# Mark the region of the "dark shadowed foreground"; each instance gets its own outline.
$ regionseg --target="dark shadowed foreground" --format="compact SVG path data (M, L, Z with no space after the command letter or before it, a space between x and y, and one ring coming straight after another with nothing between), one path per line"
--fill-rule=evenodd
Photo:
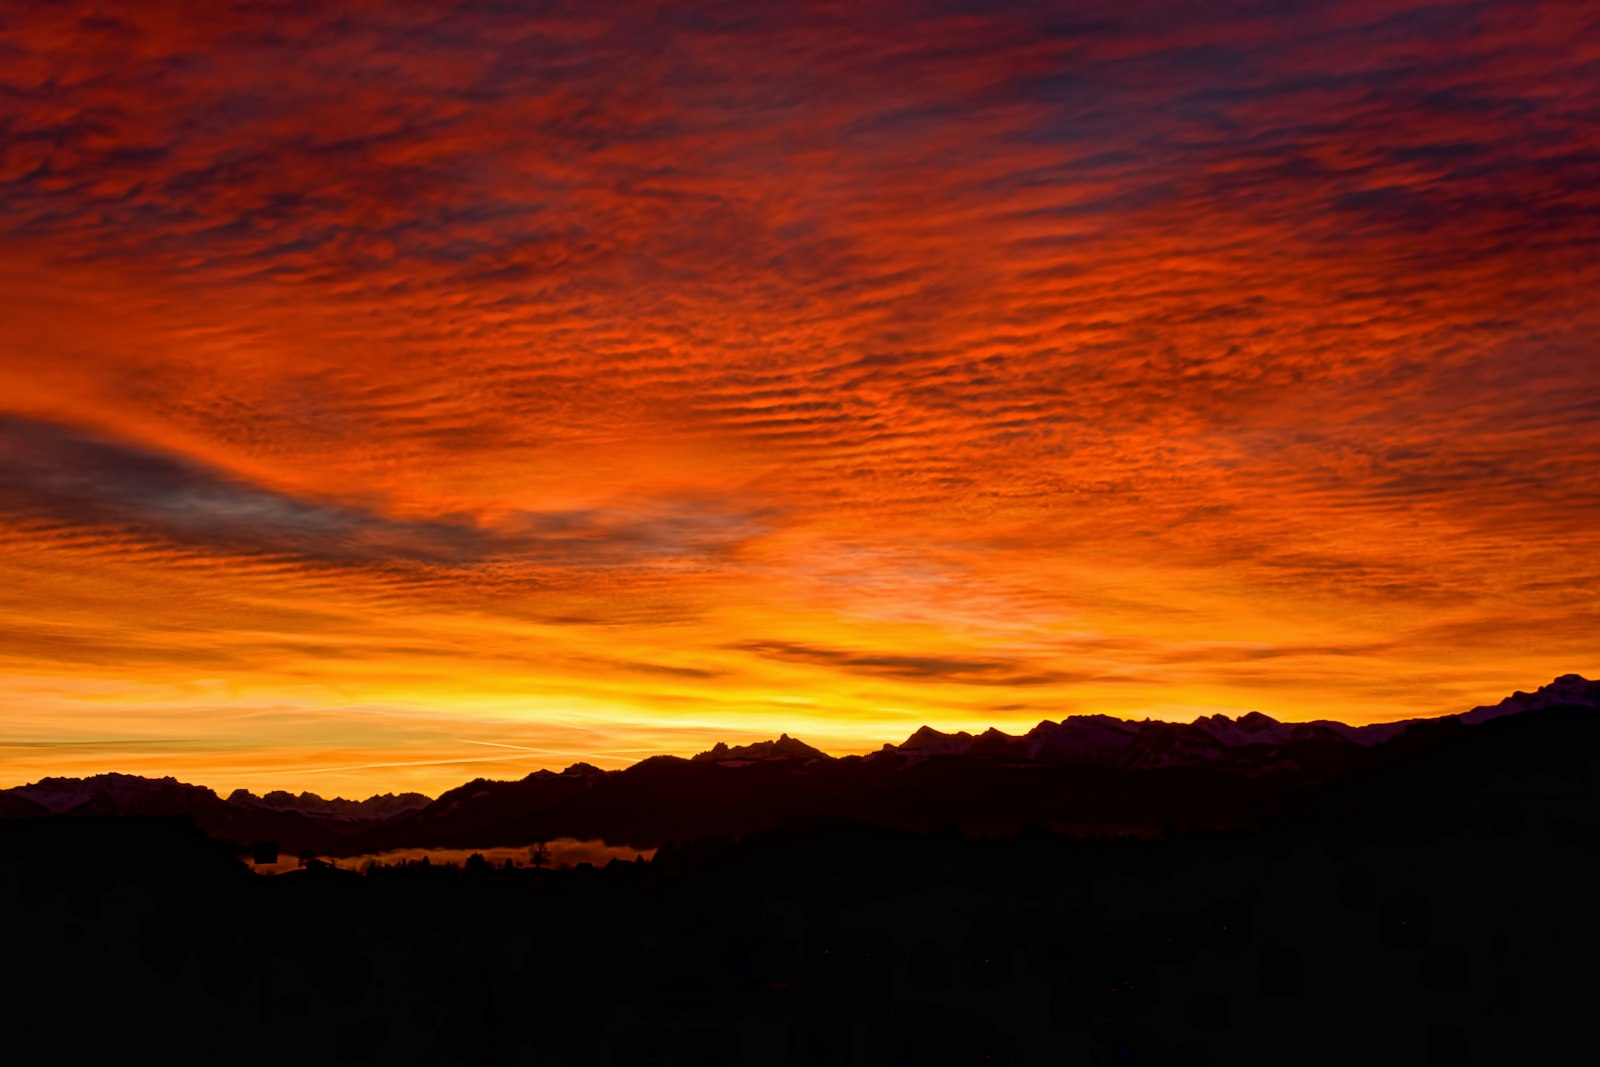
M321 867L261 878L183 818L18 818L0 823L0 899L8 926L6 1011L13 1044L36 1039L68 1061L113 1061L148 1052L180 1061L420 1062L681 1065L767 1064L1583 1063L1595 1053L1591 1008L1600 926L1595 912L1600 714L1559 706L1469 727L1440 728L1404 752L1302 792L1289 817L1262 810L1252 825L1110 839L1039 830L987 837L835 819L791 820L776 828L664 845L652 861L558 870L406 866L360 874Z

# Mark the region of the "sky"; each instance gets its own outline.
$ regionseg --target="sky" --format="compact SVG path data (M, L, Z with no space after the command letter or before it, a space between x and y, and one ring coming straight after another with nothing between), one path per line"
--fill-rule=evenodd
M1461 711L1569 673L1600 674L1600 7L1587 1L1355 0L745 3L0 3L0 785L113 770L233 787L362 796L588 762L604 767L789 733L838 755L901 740L919 726L1016 732L1075 713L1181 720L1218 712L1366 722Z

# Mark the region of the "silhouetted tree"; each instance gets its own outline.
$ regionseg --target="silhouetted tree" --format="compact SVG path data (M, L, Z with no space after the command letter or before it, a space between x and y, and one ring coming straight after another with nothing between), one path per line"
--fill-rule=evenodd
M546 842L541 841L533 845L529 851L530 863L536 868L541 869L550 863L551 854Z

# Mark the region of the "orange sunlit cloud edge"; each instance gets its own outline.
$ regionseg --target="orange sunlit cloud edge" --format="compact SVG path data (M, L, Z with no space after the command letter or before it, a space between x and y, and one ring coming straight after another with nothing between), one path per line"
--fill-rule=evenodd
M1595 352L1600 14L1571 4L1310 3L1285 12L1228 4L794 6L682 5L668 11L349 5L339 13L149 5L114 18L68 3L6 19L0 206L0 408L1 779L110 769L176 774L221 787L439 791L471 775L588 760L604 766L788 731L832 752L867 750L921 726L1012 729L1082 711L1181 719L1221 710L1358 721L1463 710L1569 671L1595 674L1600 360ZM472 740L546 750L493 760Z

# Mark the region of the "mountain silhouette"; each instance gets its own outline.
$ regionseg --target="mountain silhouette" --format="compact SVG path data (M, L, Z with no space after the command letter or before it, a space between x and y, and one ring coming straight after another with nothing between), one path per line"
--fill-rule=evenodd
M230 804L276 811L294 811L314 819L344 822L359 822L389 819L421 808L431 802L431 798L415 792L376 795L360 801L338 798L326 799L315 793L303 792L297 795L279 789L259 796L242 789L237 789L226 798Z
M825 753L784 733L778 739L731 747L720 741L712 749L695 755L692 760L725 763L739 761L762 761L780 759L824 759L829 758Z
M923 726L902 742L862 756L833 757L789 735L745 745L718 744L690 759L660 755L612 772L579 762L559 772L541 769L517 781L472 780L430 801L418 794L376 796L359 802L277 791L261 797L239 789L225 801L210 790L176 781L108 773L82 779L54 778L0 792L0 815L16 816L186 815L211 836L236 841L271 839L288 847L341 856L409 847L493 847L569 836L643 848L710 835L741 835L796 819L849 818L898 829L925 831L947 826L978 834L1006 834L1032 825L1067 833L1154 834L1178 828L1226 828L1316 810L1340 789L1427 759L1461 735L1527 719L1529 737L1540 736L1539 718L1600 708L1600 683L1566 674L1550 684L1459 715L1357 726L1326 720L1286 724L1261 713L1209 715L1188 724L1087 715L1040 723L1025 734L946 732Z
M1591 875L1600 846L1593 787L1600 772L1600 692L1572 676L1463 715L1410 721L1384 735L1248 715L1168 725L1079 716L1020 735L923 732L868 756L825 757L794 739L710 749L711 759L654 758L610 773L585 764L508 781L471 781L420 809L367 824L225 801L200 786L117 774L37 783L1 796L0 887L16 975L6 1003L17 1018L106 1059L148 1049L182 1063L291 1032L311 1062L826 1063L1207 1063L1344 1062L1382 1049L1381 1061L1427 1064L1562 1062L1588 1038L1591 992L1582 966L1600 951ZM353 853L386 842L528 841L563 834L661 841L651 860L566 867L418 861L335 866L313 859L288 875L256 878L238 858L219 807L239 819L297 820ZM185 815L94 815L118 807L188 811Z
M578 764L564 772L539 771L518 781L477 780L451 790L420 810L360 831L341 843L352 851L418 846L482 847L562 836L596 838L642 848L713 834L740 835L800 818L846 818L921 832L946 825L981 834L1004 834L1035 826L1076 833L1157 833L1170 828L1248 825L1316 808L1328 786L1363 779L1390 765L1422 758L1467 727L1478 730L1497 721L1563 709L1590 711L1600 706L1600 684L1569 674L1536 691L1458 716L1358 726L1329 721L1287 724L1255 711L1234 718L1215 714L1187 724L1092 715L1044 722L1020 737L992 729L977 735L920 728L903 742L863 756L832 757L790 736L743 746L717 745L689 760L661 755L613 772Z
M184 817L213 838L241 843L272 840L288 850L337 851L341 839L359 830L426 805L429 799L421 794L384 795L363 801L325 800L313 794L294 795L279 791L260 798L238 789L226 801L209 788L182 782L173 777L154 778L111 772L82 778L48 777L30 784L0 791L0 818L53 817L80 819L108 816Z

